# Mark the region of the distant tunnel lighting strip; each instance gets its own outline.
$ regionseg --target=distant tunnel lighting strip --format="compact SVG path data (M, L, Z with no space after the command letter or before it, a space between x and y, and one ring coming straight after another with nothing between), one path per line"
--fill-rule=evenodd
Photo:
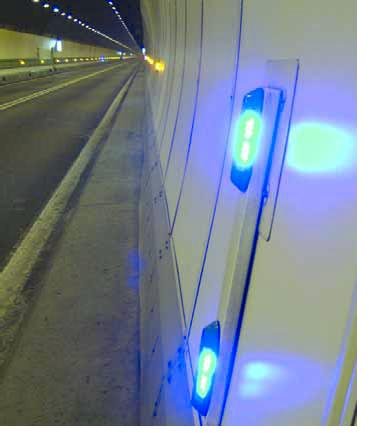
M138 44L130 31L127 26L120 14L118 10L114 4L113 1L107 0L107 3L111 8L121 23L125 29L136 46L138 47Z
M115 44L119 45L119 46L124 48L131 52L133 50L126 45L114 39L102 32L87 24L78 18L72 16L72 14L64 12L57 6L52 6L47 2L42 2L39 0L31 0L32 3L38 4L44 8L44 9L49 11L55 14L60 14L60 16L64 17L68 20L104 38ZM129 34L137 46L137 43L127 28ZM121 23L125 26L124 22Z

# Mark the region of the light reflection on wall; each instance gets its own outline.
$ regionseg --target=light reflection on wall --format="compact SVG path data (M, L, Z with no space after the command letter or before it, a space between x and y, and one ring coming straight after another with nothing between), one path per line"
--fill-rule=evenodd
M355 166L356 157L354 136L347 131L334 125L318 122L301 122L292 126L290 133L286 158L287 166L298 171L309 174L330 174L348 171Z
M245 359L239 372L238 385L238 394L240 398L240 408L234 410L242 409L248 413L247 417L250 422L263 419L263 413L279 412L288 409L305 405L313 401L320 388L325 386L324 379L326 367L320 363L308 358L304 358L288 353L254 353Z

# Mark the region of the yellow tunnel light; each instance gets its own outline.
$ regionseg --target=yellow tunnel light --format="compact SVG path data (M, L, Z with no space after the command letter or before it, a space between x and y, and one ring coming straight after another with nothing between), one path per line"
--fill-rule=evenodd
M147 55L146 57L146 61L151 65L155 64L154 63L154 59Z
M23 60L19 60L20 65L22 65L22 66L26 64L27 63Z
M159 61L155 63L155 70L158 72L164 72L165 68L165 63L160 61Z
M76 58L74 58L74 62L77 62L79 60Z
M40 62L42 64L46 63L45 62L45 60L41 59Z
M67 63L69 62L69 59L66 59L64 60L66 64Z
M58 59L56 59L56 63L60 63L60 60Z

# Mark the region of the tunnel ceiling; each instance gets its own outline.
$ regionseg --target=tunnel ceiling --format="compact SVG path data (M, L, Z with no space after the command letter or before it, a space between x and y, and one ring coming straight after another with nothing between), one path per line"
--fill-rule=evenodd
M53 7L57 7L61 10L116 40L131 47L136 48L131 38L114 12L108 0L39 0L38 4L30 0L11 0L1 5L0 22L0 27L21 31L76 41L115 49L119 49L118 45L113 44L106 39L95 34L73 21L52 12ZM131 33L139 45L142 45L142 26L139 0L112 0L113 4L120 14ZM48 3L50 7L44 8L43 3Z

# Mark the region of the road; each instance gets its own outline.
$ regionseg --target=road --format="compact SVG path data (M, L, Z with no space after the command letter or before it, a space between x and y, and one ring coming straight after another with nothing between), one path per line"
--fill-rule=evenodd
M140 258L138 252L138 230L140 186L143 155L144 94L145 88L144 74L140 71L130 85L123 102L116 112L100 148L84 176L84 180L75 190L73 199L64 211L57 234L53 237L12 308L11 313L2 317L0 304L0 364L0 405L0 426L21 425L138 425L140 404L139 295L139 278ZM120 68L115 72L106 72L105 79L120 81L119 74L126 75L128 69ZM73 127L76 134L78 122ZM97 93L89 87L96 98Z
M12 252L42 209L97 126L114 98L123 85L135 65L131 60L120 65L104 64L75 69L55 75L0 87L0 180L0 270L4 267Z

